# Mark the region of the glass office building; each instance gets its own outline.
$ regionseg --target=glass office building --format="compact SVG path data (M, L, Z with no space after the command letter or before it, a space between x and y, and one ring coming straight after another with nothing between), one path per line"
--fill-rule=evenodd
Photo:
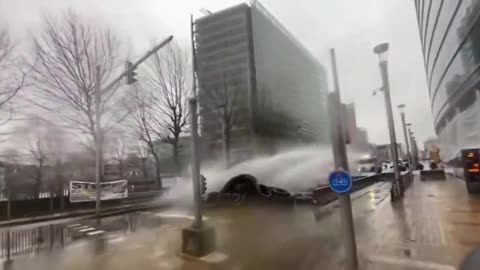
M460 149L467 147L480 146L480 127L479 123L480 106L479 102L480 90L480 1L476 0L414 0L423 53L435 130L439 138L442 159L448 160L458 156Z
M327 81L325 68L259 3L254 0L250 5L242 4L202 17L195 21L195 41L197 56L197 75L199 87L199 100L202 111L202 116L200 126L202 134L212 150L221 148L221 124L215 111L212 107L212 92L229 91L229 100L235 101L234 115L235 119L232 134L232 148L247 155L252 153L277 152L279 144L294 140L323 143L328 141L328 129L326 104L327 94Z

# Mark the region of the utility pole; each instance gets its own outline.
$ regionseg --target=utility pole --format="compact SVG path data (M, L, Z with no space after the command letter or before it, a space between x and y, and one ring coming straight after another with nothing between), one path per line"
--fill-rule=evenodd
M101 99L101 89L100 82L101 84L100 71L100 66L96 65L96 70L95 96L95 138L96 150L95 154L96 166L96 172L95 176L96 184L96 223L100 224L101 191L101 174L102 170L101 165L102 167L101 146L102 148L101 139L102 135L100 121L101 116L100 111L101 105L100 107Z
M332 47L330 51L334 85L334 92L329 94L329 111L331 122L331 126L332 144L335 168L336 169L341 168L347 171L349 170L347 153L346 149L342 115L342 109L340 91L336 63L335 51ZM354 227L352 210L350 194L348 193L339 194L339 201L341 217L342 230L346 257L347 267L348 270L353 270L358 269L358 261Z
M202 229L202 211L200 173L200 166L198 146L198 126L197 105L197 101L195 98L191 98L189 101L191 120L191 134L192 168L193 192L195 208L195 217L194 222L192 227L196 229Z

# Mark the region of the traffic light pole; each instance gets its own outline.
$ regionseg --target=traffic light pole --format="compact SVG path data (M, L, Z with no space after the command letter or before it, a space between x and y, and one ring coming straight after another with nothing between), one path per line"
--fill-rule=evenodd
M134 63L127 62L127 65L124 71L116 78L102 89L101 87L100 66L96 66L95 98L95 145L96 151L95 155L96 171L95 177L96 187L96 202L95 206L96 212L97 224L100 224L101 193L102 163L102 143L103 135L101 129L100 121L101 115L100 111L101 105L101 93L111 88L121 81L125 77L131 77L130 83L135 81L132 75L137 67L149 57L169 43L174 37L170 36L153 48L137 61Z
M101 83L100 76L100 66L96 66L95 100L95 146L96 150L95 154L96 168L95 176L96 184L96 222L98 226L101 222L100 218L101 198L101 185L102 159L101 150L102 146L101 139L102 135L100 121L100 105L101 101L100 84Z
M202 214L201 189L200 163L199 159L198 142L198 127L197 104L197 99L193 98L189 100L191 123L191 130L192 164L193 192L195 208L195 217L194 222L192 227L198 229L202 228Z
M342 109L340 95L340 91L336 64L335 49L330 49L334 86L334 92L329 95L329 111L331 122L331 126L332 144L335 168L336 169L341 168L347 171L349 170L347 153L346 149L342 115ZM358 261L354 227L350 193L345 193L339 194L339 203L340 209L342 230L345 252L346 269L350 270L354 270L358 269Z
M173 40L173 36L170 36L164 40L159 44L146 53L145 55L135 62L130 65L129 64L129 68L126 68L123 73L120 74L120 75L104 88L105 89L109 89L115 85L121 80L129 74L133 72L137 67L149 57L155 53L166 45Z

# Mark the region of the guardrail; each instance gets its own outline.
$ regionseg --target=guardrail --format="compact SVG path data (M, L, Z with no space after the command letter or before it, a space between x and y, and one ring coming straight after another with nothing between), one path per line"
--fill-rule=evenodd
M390 181L395 178L395 173L381 173L383 174L378 174L371 176L360 178L353 181L351 192L357 191L373 184L377 182L386 181ZM313 190L314 205L324 205L329 203L337 199L339 195L332 191L328 185L323 186ZM402 177L408 177L408 173L402 175Z
M62 213L95 208L95 201L70 203L67 197L59 197L55 198L44 198L25 200L13 200L10 202L11 206L11 214L13 219L19 218L32 217L42 215ZM130 193L128 197L123 199L107 200L102 201L102 206L107 208L121 206L128 203L129 204L148 201L162 195L167 190L165 189L152 191L131 193ZM7 220L7 213L8 201L0 201L0 220ZM63 200L63 208L61 208L62 203L61 200Z

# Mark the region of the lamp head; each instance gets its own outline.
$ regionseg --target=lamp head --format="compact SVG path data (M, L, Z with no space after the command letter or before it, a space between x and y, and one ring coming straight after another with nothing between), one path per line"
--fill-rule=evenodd
M381 43L374 47L374 53L378 55L380 63L381 62L386 62L388 57L388 55L389 43Z

